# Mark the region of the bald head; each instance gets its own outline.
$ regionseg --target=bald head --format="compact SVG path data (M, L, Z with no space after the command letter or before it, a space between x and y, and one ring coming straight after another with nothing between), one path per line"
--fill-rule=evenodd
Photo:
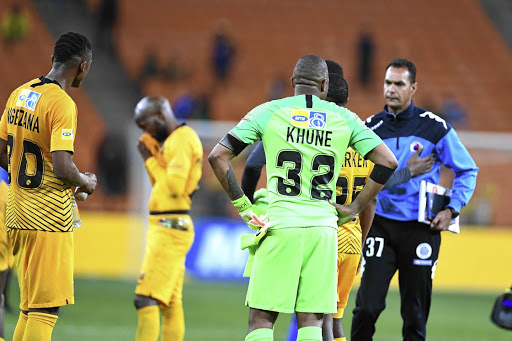
M143 98L137 105L135 109L135 122L141 129L149 134L162 143L175 128L178 124L175 118L168 100L163 97L148 97Z
M168 114L172 114L172 110L169 102L166 98L162 97L154 97L148 96L140 100L135 109L135 122L146 117L151 114L162 113L163 115Z
M294 86L299 85L315 86L316 87L320 85L324 81L328 79L328 70L326 62L320 57L315 55L307 55L300 58L297 63L294 69L293 76L293 82Z

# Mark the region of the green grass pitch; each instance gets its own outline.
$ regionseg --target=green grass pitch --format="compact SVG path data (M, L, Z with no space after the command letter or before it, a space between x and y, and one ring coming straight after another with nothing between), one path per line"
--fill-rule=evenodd
M60 316L53 333L53 340L68 340L79 341L100 340L119 341L134 340L137 320L132 300L135 281L87 279L79 278L75 280L75 293L76 305L62 308ZM246 284L209 283L189 281L185 284L184 297L186 320L186 341L200 340L239 341L244 339L247 326L248 310L244 305ZM442 292L438 290L434 294L427 335L428 340L441 341L464 341L468 340L491 341L512 340L512 332L497 328L490 321L489 316L496 294L477 294ZM399 295L397 291L391 291L388 296L387 308L378 321L375 339L381 341L395 341L401 339L401 319L399 313ZM9 304L14 308L12 312L6 315L6 339L10 341L18 315L17 309L18 299L17 283L12 278L9 296ZM285 340L290 315L282 315L276 323L275 340ZM344 325L348 333L350 327L351 311L354 305L354 290L350 298Z

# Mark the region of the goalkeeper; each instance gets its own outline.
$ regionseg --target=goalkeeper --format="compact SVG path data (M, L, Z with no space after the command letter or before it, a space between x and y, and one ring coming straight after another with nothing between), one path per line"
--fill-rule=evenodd
M249 327L245 341L273 341L273 326L280 312L288 313L297 312L298 324L298 340L322 340L321 329L324 313L336 313L336 248L337 210L343 223L349 221L374 198L396 168L397 162L391 152L373 132L365 129L360 119L353 113L322 100L326 98L328 87L328 75L326 62L318 56L308 55L298 60L293 73L294 96L262 104L254 109L214 147L208 159L217 178L244 219L261 223L257 210L238 185L230 161L248 145L260 140L264 142L266 154L268 199L268 221L264 226L272 228L258 247L250 279L246 303L250 306ZM368 183L354 202L348 206L336 205L329 200L334 197L335 184L348 145L377 164Z

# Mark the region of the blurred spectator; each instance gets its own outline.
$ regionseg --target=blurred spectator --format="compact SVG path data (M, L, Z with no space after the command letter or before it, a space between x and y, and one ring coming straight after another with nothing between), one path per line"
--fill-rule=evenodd
M25 40L29 31L30 27L29 19L25 13L23 12L21 7L18 3L14 3L10 8L8 12L3 16L1 24L2 36L3 39L6 43L6 45L11 46L21 41Z
M98 181L106 195L121 195L126 193L127 187L127 169L128 165L125 144L122 139L118 136L107 134L99 147L97 173Z
M268 91L269 95L269 100L273 100L283 98L284 96L284 91L287 84L283 75L278 75L271 81L269 87Z
M191 117L196 110L197 106L197 101L193 96L186 92L184 92L177 97L172 107L175 116L179 121L183 121Z
M168 64L162 69L162 73L166 80L173 82L176 81L185 80L189 75L189 71L183 61L180 57L178 53L174 53L171 57Z
M156 54L152 48L147 54L144 61L139 79L141 81L143 81L150 78L158 76L160 72L158 64L158 62Z
M465 127L468 123L465 109L461 106L459 102L455 100L451 94L446 94L444 98L441 103L439 112L441 117L442 117L454 127L457 128Z
M226 80L231 69L235 51L233 44L227 34L227 23L223 21L219 24L214 37L213 47L212 54L212 60L214 72L217 80L222 82Z
M106 50L111 53L115 52L114 51L114 47L113 30L116 24L118 16L118 0L102 0L98 10L97 39L96 43L99 50Z
M195 118L202 119L210 119L211 113L211 98L210 94L206 92L202 92L198 97L197 99L196 106L196 110L194 116Z
M375 51L375 46L372 35L368 32L363 32L360 37L358 44L359 78L361 84L365 89L370 82L372 76Z

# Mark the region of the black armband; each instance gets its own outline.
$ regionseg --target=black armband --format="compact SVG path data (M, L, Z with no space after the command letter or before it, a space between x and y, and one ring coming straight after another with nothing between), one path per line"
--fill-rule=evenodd
M382 185L385 185L386 183L393 174L394 173L394 169L389 168L385 166L379 164L375 164L374 168L370 175L370 179Z
M246 148L248 144L244 143L228 133L219 141L219 145L220 144L234 152L235 156L237 156Z

